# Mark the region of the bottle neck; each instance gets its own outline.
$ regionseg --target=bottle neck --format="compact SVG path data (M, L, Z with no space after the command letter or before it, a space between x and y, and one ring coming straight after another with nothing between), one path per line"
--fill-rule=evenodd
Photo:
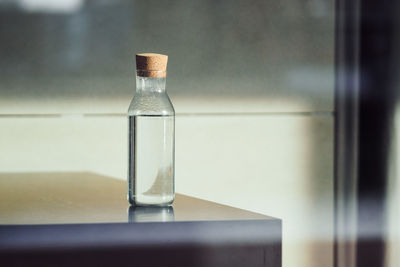
M161 93L165 92L166 84L166 77L156 78L152 77L148 77L136 76L136 92L157 92Z

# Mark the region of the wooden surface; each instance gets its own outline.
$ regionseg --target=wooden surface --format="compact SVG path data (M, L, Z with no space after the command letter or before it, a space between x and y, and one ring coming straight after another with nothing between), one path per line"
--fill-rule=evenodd
M178 194L172 207L166 208L141 208L131 207L126 199L126 183L123 181L91 173L0 173L0 224L49 224L132 222L165 221L200 221L274 219L270 217L231 207Z
M161 266L236 267L252 267L259 266L282 267L282 225L280 220L270 217L178 194L172 207L162 208L150 208L130 207L126 199L126 182L90 173L25 173L2 174L0 176L0 256L3 266L56 266L60 267L81 266L122 266L127 265L156 267Z

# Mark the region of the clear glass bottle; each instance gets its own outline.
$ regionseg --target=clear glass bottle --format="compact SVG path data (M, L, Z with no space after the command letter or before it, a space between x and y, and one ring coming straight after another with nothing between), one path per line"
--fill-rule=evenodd
M167 56L158 54L147 54L136 54L137 75L136 76L136 92L128 109L129 131L128 194L128 199L131 204L137 206L145 206L149 205L160 206L167 206L173 203L174 197L174 182L175 112L171 102L166 92L166 74Z

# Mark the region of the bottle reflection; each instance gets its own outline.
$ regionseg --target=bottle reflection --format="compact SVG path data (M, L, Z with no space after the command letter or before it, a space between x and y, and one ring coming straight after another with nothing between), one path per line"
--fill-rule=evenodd
M175 219L173 206L159 207L153 207L149 206L149 207L130 206L128 212L128 220L130 223L135 222L163 222L174 221Z

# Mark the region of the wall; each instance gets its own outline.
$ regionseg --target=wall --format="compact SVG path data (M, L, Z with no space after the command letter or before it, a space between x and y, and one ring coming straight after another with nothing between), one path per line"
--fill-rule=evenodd
M283 219L283 256L284 266L329 266L332 260L333 202L333 164L332 117L331 113L315 114L285 114L277 115L265 113L255 115L249 114L227 115L178 115L176 119L176 186L177 192L234 206L281 218ZM61 117L17 117L0 119L1 172L64 171L91 171L121 179L126 179L127 162L127 122L125 117L79 116L65 116Z

